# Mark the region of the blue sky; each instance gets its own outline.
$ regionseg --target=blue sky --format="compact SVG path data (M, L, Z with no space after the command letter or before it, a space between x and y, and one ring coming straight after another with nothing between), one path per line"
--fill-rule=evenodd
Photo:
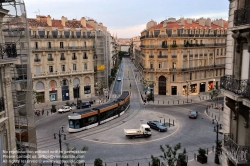
M102 22L108 29L108 30L112 35L117 33L118 38L129 38L135 36L140 35L140 32L144 30L148 21L153 20L157 21L158 23L169 17L173 17L178 18L182 17L187 18L193 18L208 17L212 19L219 18L228 19L229 1L227 0L211 0L207 1L203 0L151 0L153 1L145 0L44 0L40 1L36 0L24 0L26 5L27 15L30 18L35 18L35 14L46 15L51 15L52 18L59 19L63 16L67 17L69 19L85 17L94 19L98 22Z

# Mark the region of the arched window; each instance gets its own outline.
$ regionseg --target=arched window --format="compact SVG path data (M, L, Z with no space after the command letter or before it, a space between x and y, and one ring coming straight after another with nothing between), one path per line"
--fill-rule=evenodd
M49 82L49 87L52 88L58 87L57 86L57 85L56 81L52 80Z
M43 90L44 88L44 83L42 82L37 82L36 86L36 90Z

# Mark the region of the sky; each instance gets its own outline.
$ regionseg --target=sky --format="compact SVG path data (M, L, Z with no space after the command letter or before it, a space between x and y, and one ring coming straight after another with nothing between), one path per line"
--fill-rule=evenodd
M188 18L199 18L201 17L214 19L218 18L228 19L229 4L229 0L208 0L210 1L202 0L146 0L40 0L24 0L26 6L27 16L29 18L35 18L36 15L49 15L55 19L61 19L61 16L65 16L69 19L79 19L82 17L95 19L99 23L103 23L111 34L120 38L129 38L140 35L140 34L146 27L147 22L153 20L158 23L168 18L173 17L177 19L181 17Z

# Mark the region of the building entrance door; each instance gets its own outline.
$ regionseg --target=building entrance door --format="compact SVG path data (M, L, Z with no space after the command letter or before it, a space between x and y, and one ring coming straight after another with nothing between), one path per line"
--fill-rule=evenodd
M162 76L160 76L159 79L158 83L159 82L158 84L159 90L158 94L161 95L166 95L166 77Z

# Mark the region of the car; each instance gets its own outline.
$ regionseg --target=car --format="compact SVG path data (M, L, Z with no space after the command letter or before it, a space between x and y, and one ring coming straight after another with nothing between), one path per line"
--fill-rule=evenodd
M121 81L121 77L119 77L118 76L117 81Z
M189 113L189 118L194 118L195 120L198 116L198 112L193 110L192 109Z
M62 113L72 111L72 108L69 106L63 106L62 108L58 109L58 113Z
M157 130L161 132L163 132L167 131L167 127L163 125L163 124L158 121L148 121L147 123L150 127L151 128Z
M85 102L81 103L77 105L77 109L86 108L91 107L91 106L90 102Z

